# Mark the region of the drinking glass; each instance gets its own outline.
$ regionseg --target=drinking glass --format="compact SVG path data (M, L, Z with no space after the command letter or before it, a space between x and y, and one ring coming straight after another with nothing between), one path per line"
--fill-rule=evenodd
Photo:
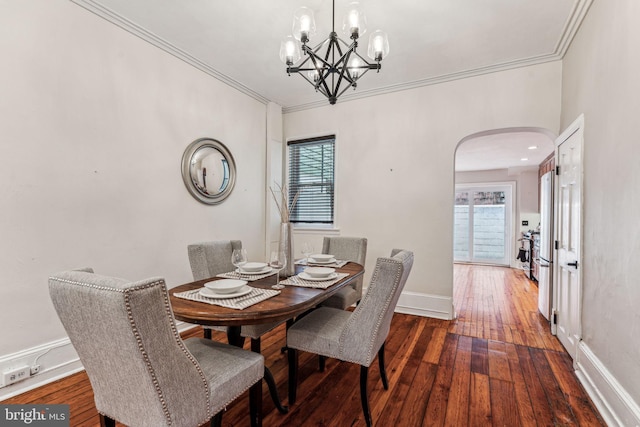
M234 249L232 253L231 260L232 264L236 267L238 273L241 273L240 269L243 265L247 263L247 254L245 249Z
M286 263L286 256L284 251L272 251L269 262L269 266L277 271L276 277L277 277L275 285L270 286L274 289L282 289L285 287L279 283L279 276L280 272L284 267Z
M305 242L302 247L302 254L305 256L306 260L306 264L308 267L309 263L309 257L313 252L313 246L306 242Z

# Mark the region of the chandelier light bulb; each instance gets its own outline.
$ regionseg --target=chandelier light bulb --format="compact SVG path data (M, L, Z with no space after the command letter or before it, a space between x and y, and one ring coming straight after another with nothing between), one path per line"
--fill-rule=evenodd
M358 2L353 2L348 5L346 14L343 20L343 34L348 37L355 40L366 33L366 17L362 11Z
M380 62L383 58L387 56L389 52L389 45L388 38L387 34L380 30L377 30L371 34L370 37L368 49L368 56L375 61Z
M307 43L311 37L315 35L316 29L314 15L312 10L306 7L300 7L295 13L293 19L293 35L295 38L303 43Z
M299 43L295 38L291 36L287 36L281 43L280 52L280 58L282 62L289 66L292 65L300 60L300 47Z
M362 74L363 70L364 69L360 68L364 66L364 62L357 57L353 57L349 62L349 71L353 80L357 80Z

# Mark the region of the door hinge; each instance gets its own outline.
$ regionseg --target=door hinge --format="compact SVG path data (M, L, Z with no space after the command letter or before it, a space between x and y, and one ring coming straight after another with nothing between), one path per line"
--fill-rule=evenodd
M559 243L556 239L554 242L554 249L557 250L559 249Z
M555 175L558 176L560 175L560 166L556 166L555 171Z

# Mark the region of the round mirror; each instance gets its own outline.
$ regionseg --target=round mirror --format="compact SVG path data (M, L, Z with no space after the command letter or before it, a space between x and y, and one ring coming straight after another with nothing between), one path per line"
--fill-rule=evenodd
M190 193L199 201L206 204L216 204L220 203L229 196L235 184L236 169L233 157L227 148L219 141L209 138L201 138L191 143L184 152L182 160L182 174L185 185Z

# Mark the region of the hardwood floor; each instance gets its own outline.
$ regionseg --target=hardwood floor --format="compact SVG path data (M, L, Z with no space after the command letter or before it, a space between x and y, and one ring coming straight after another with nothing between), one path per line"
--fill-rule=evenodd
M574 374L571 360L556 338L549 333L547 323L537 311L537 288L518 270L481 266L455 265L454 270L454 303L458 316L453 322L395 313L386 347L386 357L389 391L383 390L376 361L370 368L368 388L373 421L376 426L599 426L605 425ZM280 414L274 407L264 386L264 426L363 426L359 393L359 366L328 359L324 373L318 371L317 356L300 353L298 400L287 415ZM72 426L99 426L90 385L85 373L80 373L8 400L1 403L65 403L70 405ZM282 325L262 339L263 353L279 385L279 392L286 404L287 359L279 350L286 338ZM228 407L223 419L223 426L249 426L247 393ZM202 335L201 328L188 331L187 336ZM222 333L214 333L214 339L224 340Z

